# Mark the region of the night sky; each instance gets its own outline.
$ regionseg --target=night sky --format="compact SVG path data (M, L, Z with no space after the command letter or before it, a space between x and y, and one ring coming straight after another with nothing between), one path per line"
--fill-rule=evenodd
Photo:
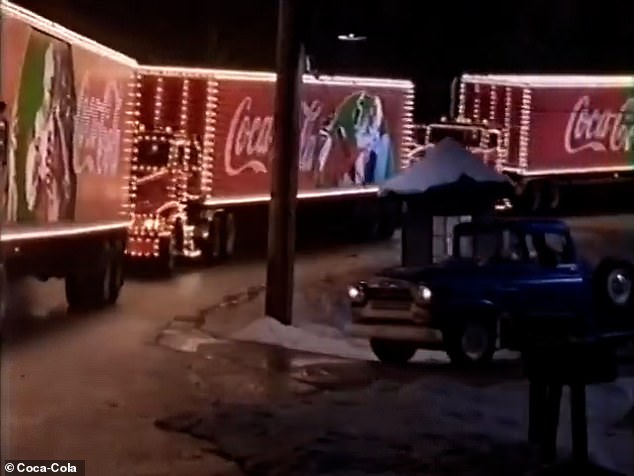
M410 78L417 83L416 115L419 120L430 119L447 112L451 79L462 72L634 72L634 1L549 0L465 1L439 0L298 0L312 4L310 18L305 28L315 65L323 72ZM19 4L147 63L272 70L274 66L277 0L182 0L172 3L161 0L17 0ZM341 43L336 38L338 34L350 32L367 36L367 41L360 43Z

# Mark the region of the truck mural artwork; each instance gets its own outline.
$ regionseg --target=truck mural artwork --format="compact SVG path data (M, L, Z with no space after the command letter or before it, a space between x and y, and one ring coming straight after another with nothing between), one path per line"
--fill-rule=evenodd
M311 99L302 102L301 109L299 168L302 186L316 188L374 184L390 177L397 171L396 157L387 128L388 119L384 116L383 101L379 95L371 95L362 90L343 98L341 103L328 104L325 100ZM265 99L255 103L253 96L245 96L238 104L228 124L223 148L224 172L229 178L247 171L267 174L272 151L273 124L271 87L261 93ZM266 112L252 113L257 108ZM267 192L269 188L262 188L261 192Z
M270 187L269 171L273 154L275 74L267 73L141 66L138 75L137 127L131 189L134 218L127 250L132 258L152 259L167 274L171 273L177 256L214 260L230 256L240 235L260 235L264 239ZM408 81L339 77L316 78L305 75L301 92L298 197L300 201L299 214L311 214L317 208L344 215L340 222L374 230L378 237L391 236L395 226L395 213L378 198L378 184L396 173L403 166L398 158L413 144L411 125L413 86ZM311 213L301 207L305 202L311 202Z
M501 170L516 183L518 195L516 205L525 212L545 212L554 210L560 205L563 188L585 184L607 184L634 179L634 162L631 149L634 130L634 76L518 75L477 75L465 74L460 79L456 104L452 106L454 116L452 120L426 126L437 131L435 142L458 126L470 131L481 130L483 146L493 137L494 142L488 144L495 152L495 161ZM486 131L496 132L490 135Z
M31 275L44 279L55 277L65 278L67 299L71 307L91 307L115 303L123 283L123 253L129 224L128 193L131 129L128 122L131 111L128 96L133 94L135 61L65 29L9 2L2 2L1 100L6 103L7 140L2 167L2 220L0 234L3 269L10 279Z

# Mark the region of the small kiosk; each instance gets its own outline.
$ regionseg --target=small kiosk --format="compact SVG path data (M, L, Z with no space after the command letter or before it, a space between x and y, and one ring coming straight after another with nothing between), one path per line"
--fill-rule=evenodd
M423 160L416 161L408 168L382 185L382 194L402 202L402 266L424 266L440 260L450 254L453 225L463 221L487 219L493 215L496 203L502 200L512 198L514 191L512 185L508 178L485 164L477 157L451 138L445 138L436 145L428 149Z

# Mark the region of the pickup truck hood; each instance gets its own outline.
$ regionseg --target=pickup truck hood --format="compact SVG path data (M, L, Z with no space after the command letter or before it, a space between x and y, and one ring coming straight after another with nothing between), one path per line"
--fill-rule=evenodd
M457 279L470 277L477 273L481 273L481 269L472 261L456 260L449 260L442 263L434 265L422 267L396 267L385 269L378 273L379 277L387 278L405 281L413 283L423 282L432 283L449 279Z

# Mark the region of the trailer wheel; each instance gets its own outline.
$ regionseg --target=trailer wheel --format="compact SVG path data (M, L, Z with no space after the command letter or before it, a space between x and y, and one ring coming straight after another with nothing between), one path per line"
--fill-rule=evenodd
M65 282L65 287L67 302L70 308L74 310L88 310L97 309L113 303L117 301L123 282L123 249L116 244L112 246L108 245L104 248L102 257L103 261L95 270L81 273L75 273L66 277Z
M221 257L225 259L232 257L235 253L237 234L237 230L235 216L232 212L225 213L221 222L222 226L221 237L222 241L221 252Z

